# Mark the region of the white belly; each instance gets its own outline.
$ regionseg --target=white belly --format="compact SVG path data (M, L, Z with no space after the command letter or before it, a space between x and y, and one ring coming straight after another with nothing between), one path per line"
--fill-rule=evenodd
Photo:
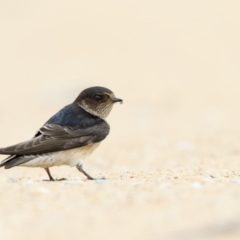
M20 165L20 166L29 167L39 167L46 168L54 166L59 166L64 165L75 166L81 162L84 158L92 153L100 144L100 143L90 145L86 146L67 150L50 153L39 155L38 155L33 159L25 163Z

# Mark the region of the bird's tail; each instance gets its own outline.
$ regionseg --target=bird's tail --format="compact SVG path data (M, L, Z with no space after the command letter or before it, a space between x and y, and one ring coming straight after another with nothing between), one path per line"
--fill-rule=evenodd
M0 166L1 167L7 166L6 165L7 163L12 160L15 156L11 155L1 161ZM1 149L0 148L0 150L1 150ZM0 151L0 153L1 153L1 152Z
M29 161L33 159L35 157L33 156L27 156L15 155L11 155L5 159L0 163L0 167L5 167L3 168L7 169L20 165Z

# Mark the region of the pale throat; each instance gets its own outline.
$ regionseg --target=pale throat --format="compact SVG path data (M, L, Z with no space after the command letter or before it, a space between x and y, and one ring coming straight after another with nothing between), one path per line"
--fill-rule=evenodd
M109 114L112 109L113 105L112 104L107 107L106 106L102 108L98 108L95 110L92 109L88 107L88 106L84 100L80 103L77 104L81 107L87 112L102 119L105 119Z

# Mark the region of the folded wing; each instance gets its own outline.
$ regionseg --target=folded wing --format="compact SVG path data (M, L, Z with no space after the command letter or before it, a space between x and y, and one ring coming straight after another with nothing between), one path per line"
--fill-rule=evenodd
M0 149L0 154L13 155L26 155L39 154L59 151L88 145L102 141L109 134L110 128L108 124L104 121L103 121L95 125L85 129L74 127L65 127L55 124L46 124L39 130L40 134L37 134L37 136L29 140L15 145Z

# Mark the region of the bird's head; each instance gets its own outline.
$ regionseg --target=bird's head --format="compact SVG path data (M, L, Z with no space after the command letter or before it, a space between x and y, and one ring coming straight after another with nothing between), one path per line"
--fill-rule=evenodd
M118 102L123 103L122 99L116 98L113 92L110 90L106 88L102 87L91 87L82 91L79 95L74 102L84 109L86 111L94 115L104 119L108 116L112 108L114 103Z

